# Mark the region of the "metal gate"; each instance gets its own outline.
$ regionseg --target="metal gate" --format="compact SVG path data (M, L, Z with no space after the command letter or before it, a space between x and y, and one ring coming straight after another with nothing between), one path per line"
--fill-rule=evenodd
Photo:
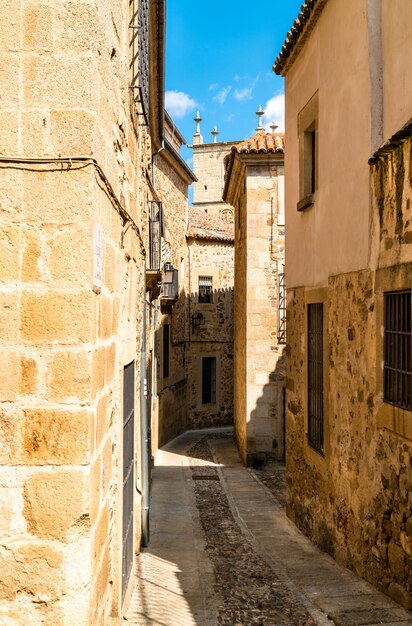
M135 379L135 364L133 362L124 367L123 388L123 510L122 533L122 602L125 595L133 564L134 508L134 429Z

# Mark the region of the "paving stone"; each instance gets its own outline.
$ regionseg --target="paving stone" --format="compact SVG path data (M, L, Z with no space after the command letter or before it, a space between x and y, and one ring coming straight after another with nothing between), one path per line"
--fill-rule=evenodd
M412 623L412 616L367 583L336 563L330 556L319 551L287 518L284 510L285 494L284 468L273 463L260 471L243 468L229 433L212 431L190 431L160 450L156 460L151 501L152 538L149 546L138 557L135 587L126 622L132 626L160 625L165 626L307 626L319 625L354 626L369 625L404 626Z

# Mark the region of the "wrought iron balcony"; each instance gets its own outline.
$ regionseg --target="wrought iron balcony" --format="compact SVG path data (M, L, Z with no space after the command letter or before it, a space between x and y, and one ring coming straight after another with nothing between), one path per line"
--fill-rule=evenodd
M162 313L169 313L178 300L178 270L174 269L172 263L166 263L162 277L162 284L160 296L160 305Z
M148 262L149 266L146 273L146 283L148 291L157 292L156 297L160 294L160 285L162 276L161 267L161 249L162 227L162 205L160 202L152 201L149 206L149 255Z

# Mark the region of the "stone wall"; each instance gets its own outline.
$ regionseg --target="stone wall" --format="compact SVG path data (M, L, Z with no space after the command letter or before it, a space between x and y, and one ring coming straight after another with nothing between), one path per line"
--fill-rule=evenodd
M222 194L224 186L225 168L225 160L229 157L232 146L240 142L218 142L220 143L202 144L193 144L193 167L198 180L194 184L193 206L206 210L211 216L219 218L227 222L234 222L233 209L222 200Z
M409 245L411 187L410 174L412 140L396 141L378 156L371 165L373 239L372 244L372 269L330 277L326 288L317 290L291 289L288 294L287 435L288 513L295 523L323 549L370 581L406 607L411 608L412 545L411 541L412 523L410 495L412 487L410 460L412 449L412 430L410 426L410 413L383 402L383 294L387 291L409 288L412 269ZM320 455L309 447L306 440L306 359L306 303L323 300L325 309L325 455Z
M1 353L8 372L1 385L0 440L0 623L5 624L27 623L60 626L117 623L121 609L122 447L123 366L135 360L140 349L143 272L143 249L137 226L145 233L147 190L139 171L147 172L150 141L129 115L128 18L124 3L108 0L95 4L82 0L57 3L47 0L40 2L8 2L3 15L0 42L3 59L0 80L0 155L21 160L0 162L0 281ZM101 228L102 286L98 287L92 273L96 259L94 235L96 224ZM136 549L139 545L139 501L135 501ZM46 159L45 163L24 161L24 157ZM98 162L79 160L77 156L93 157ZM136 418L136 448L140 445ZM126 214L135 220L126 227ZM72 161L57 161L62 157L71 157ZM140 377L137 359L136 382Z
M188 331L187 356L188 406L188 428L201 428L233 424L233 290L234 274L233 243L199 239L189 239L189 271L187 277L187 287L190 298L186 308ZM216 403L202 405L202 356L216 357ZM204 275L213 277L213 303L209 304L198 303L198 277ZM193 331L190 326L191 317L200 312L204 317L206 323Z
M235 329L236 376L235 393L235 435L244 462L251 462L255 453L284 458L283 428L284 346L278 343L278 273L283 269L284 255L284 221L281 216L280 181L283 176L283 161L274 164L272 156L262 155L248 163L239 182L239 188L246 187L237 197L235 230L236 236Z
M157 435L153 441L153 451L186 430L187 421L187 407L185 357L185 341L187 337L187 324L186 313L187 299L185 287L185 273L187 269L188 257L186 241L186 234L188 219L188 181L177 162L173 165L173 155L170 151L167 155L162 151L157 159L156 170L158 192L163 204L165 227L164 239L169 253L168 259L179 272L179 297L170 314L160 315L160 325L157 332L158 366L158 380L159 404L158 423L154 425ZM165 380L162 375L162 350L163 344L162 334L164 324L170 324L170 374Z

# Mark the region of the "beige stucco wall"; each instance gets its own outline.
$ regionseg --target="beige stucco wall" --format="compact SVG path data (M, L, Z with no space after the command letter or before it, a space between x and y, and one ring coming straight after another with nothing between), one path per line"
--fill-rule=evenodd
M368 172L366 165L370 153L370 98L365 3L358 0L329 0L299 57L286 75L286 131L287 149L285 157L285 199L287 212L286 279L288 287L326 284L328 275L365 268L368 260L369 210ZM297 125L298 114L318 89L319 93L318 184L314 206L302 212L295 210L299 198L299 147ZM335 35L339 23L339 36Z
M145 224L147 191L139 170L146 171L149 142L141 128L135 133L129 113L128 18L124 3L108 0L95 4L82 0L57 3L48 0L40 2L6 2L1 19L0 126L0 155L23 157L91 156L97 160L100 170L90 163L0 165L0 267L1 354L10 374L1 386L0 509L0 620L2 624L96 625L119 621L121 608L122 442L123 367L136 358L140 349L143 257L139 236L132 226L127 229L118 209L120 204L142 228ZM94 224L101 226L103 283L101 290L93 290ZM135 504L136 522L141 517L137 497ZM135 549L139 546L139 527L136 523ZM137 413L135 445L139 447ZM136 381L140 378L137 360Z
M384 61L383 66L383 100L384 122L384 139L386 140L396 132L411 119L412 115L411 109L412 95L411 66L410 60L412 55L412 40L410 30L410 25L412 21L412 4L407 0L382 0L382 49Z

